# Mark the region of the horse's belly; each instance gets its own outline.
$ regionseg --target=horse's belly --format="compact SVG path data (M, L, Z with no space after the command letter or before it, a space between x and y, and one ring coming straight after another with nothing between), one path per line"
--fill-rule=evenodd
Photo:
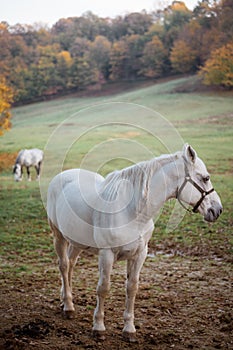
M65 237L73 243L75 244L75 243L79 246L92 247L96 247L96 244L93 238L93 230L92 226L85 222L80 218L75 215L71 214L70 213L68 218L63 217L59 217L57 220L59 229Z
M66 240L76 248L77 248L83 251L88 251L88 253L90 253L94 255L94 254L98 254L99 250L99 248L93 247L89 245L87 245L81 244L73 240L65 235L63 235Z
M63 190L57 200L56 205L56 211L57 225L60 231L69 239L78 244L86 246L97 247L93 235L93 208L94 198L87 195L83 196L78 187L73 183L69 183Z

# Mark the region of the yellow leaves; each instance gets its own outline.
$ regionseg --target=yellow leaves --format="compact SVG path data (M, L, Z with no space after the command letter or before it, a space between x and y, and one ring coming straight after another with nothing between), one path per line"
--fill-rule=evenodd
M10 129L11 125L10 119L11 115L10 110L11 104L13 101L13 93L12 89L8 86L7 87L5 78L0 78L0 136L3 135L4 131L6 131Z
M203 77L204 84L209 85L213 84L214 85L220 85L229 87L233 87L233 43L228 43L220 48L213 51L210 57L206 62L204 67L200 70L199 74Z
M107 68L106 68L108 64L110 55L111 45L110 41L105 37L100 35L97 35L95 39L90 45L90 58L96 65L100 72L105 73Z
M94 42L91 43L92 48L93 47L102 49L106 50L110 50L111 46L111 44L109 40L105 37L100 35L97 35L95 38Z
M142 64L142 67L141 72L145 77L152 78L158 77L162 75L165 66L164 63L166 60L167 55L167 51L164 47L163 43L162 42L157 35L154 35L151 41L147 42L143 51L143 55L141 60Z
M112 47L112 49L110 55L111 72L110 77L111 80L116 80L120 78L124 75L125 69L125 60L127 59L128 51L127 45L125 41L122 40L115 42Z
M0 25L0 34L1 34L7 31L7 25L5 23L1 22Z
M184 12L188 11L188 10L184 2L180 1L173 1L172 6L171 4L171 9L175 11L181 11L179 12L184 11Z
M177 72L186 73L191 71L194 65L196 57L196 55L195 51L191 49L189 45L184 41L182 40L177 40L174 45L171 52L171 57L170 57L173 69Z
M58 53L57 58L58 56L58 61L61 60L63 60L66 64L67 66L71 66L72 64L72 59L70 53L67 51L60 51L62 52Z

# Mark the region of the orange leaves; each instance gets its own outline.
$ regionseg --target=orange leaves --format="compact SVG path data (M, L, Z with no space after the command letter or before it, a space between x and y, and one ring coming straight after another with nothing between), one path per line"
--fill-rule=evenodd
M8 86L6 84L5 78L1 78L0 81L0 136L3 135L4 131L9 130L11 126L10 118L11 116L10 110L11 104L13 101L13 93L12 89Z
M0 153L0 172L4 170L10 170L14 164L17 156L18 152L14 152L16 153Z
M181 1L173 1L172 5L170 6L171 10L176 11L180 11L187 12L189 11L185 4L185 2Z
M69 51L62 51L60 52L59 52L57 56L59 62L59 60L60 60L64 61L67 66L70 67L72 64L72 59L70 54Z
M220 48L213 51L210 57L206 62L205 66L201 69L199 74L204 78L204 83L207 85L220 85L228 87L233 87L233 43L228 43Z

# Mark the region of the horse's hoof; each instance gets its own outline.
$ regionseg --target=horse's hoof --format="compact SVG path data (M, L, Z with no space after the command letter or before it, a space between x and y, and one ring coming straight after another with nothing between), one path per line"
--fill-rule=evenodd
M136 334L135 332L131 333L133 332L128 332L124 331L123 334L123 339L128 342L132 343L136 343L137 341Z
M105 331L92 330L92 336L98 340L101 340L102 341L106 339L105 335Z
M74 317L74 311L63 311L63 317L66 319L73 319Z

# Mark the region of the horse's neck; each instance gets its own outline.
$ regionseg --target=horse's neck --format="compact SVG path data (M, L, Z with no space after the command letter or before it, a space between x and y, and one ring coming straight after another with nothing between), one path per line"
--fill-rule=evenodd
M179 158L178 160L169 162L161 166L152 176L151 181L149 199L150 206L149 211L154 215L159 211L166 201L172 198L175 198L176 196L178 185L178 169L181 168L181 161Z

